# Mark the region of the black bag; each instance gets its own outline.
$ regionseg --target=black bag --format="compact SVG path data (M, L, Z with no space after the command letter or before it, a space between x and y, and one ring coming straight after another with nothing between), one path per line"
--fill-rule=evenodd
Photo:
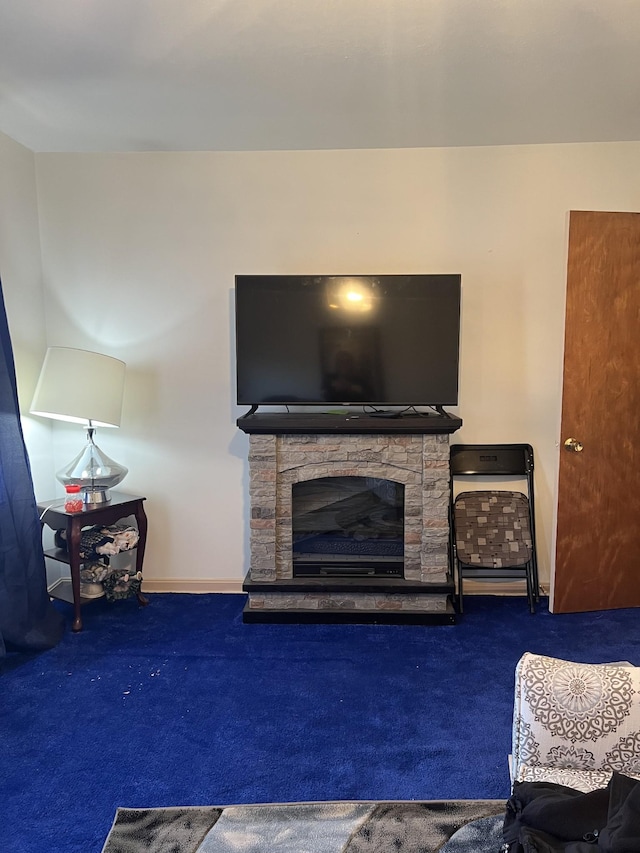
M511 853L594 853L640 853L640 782L615 771L606 788L584 793L565 786L549 782L515 782L507 807L503 829L504 849Z

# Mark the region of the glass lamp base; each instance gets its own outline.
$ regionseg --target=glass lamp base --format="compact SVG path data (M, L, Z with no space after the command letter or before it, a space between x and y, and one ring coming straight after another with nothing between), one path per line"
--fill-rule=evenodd
M118 485L128 473L128 469L108 457L93 441L93 434L94 430L89 428L87 442L83 450L66 466L56 473L56 478L65 486L69 484L81 485L84 505L98 505L109 502L111 498L109 489Z
M89 487L83 486L81 490L83 502L86 505L99 505L110 502L111 496L109 489L105 487Z

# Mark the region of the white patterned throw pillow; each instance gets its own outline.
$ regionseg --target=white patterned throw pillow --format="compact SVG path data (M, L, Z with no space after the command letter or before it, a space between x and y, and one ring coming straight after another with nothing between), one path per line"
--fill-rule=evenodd
M512 741L512 777L519 781L554 781L585 791L605 786L614 770L640 779L640 668L625 664L581 664L549 657L525 653L516 667L514 711Z

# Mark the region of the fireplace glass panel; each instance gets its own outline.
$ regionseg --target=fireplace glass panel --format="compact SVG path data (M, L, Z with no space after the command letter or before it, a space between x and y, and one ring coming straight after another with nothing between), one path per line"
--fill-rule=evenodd
M292 496L293 576L339 575L344 577L370 575L403 576L404 537L404 485L390 480L370 477L327 477L293 484Z

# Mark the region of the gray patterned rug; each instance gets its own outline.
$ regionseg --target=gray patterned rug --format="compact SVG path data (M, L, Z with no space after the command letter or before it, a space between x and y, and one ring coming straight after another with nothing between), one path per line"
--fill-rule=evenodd
M137 809L119 808L102 853L141 853L151 851L166 853L274 853L387 853L392 850L401 853L492 853L502 845L502 824L506 802L494 800L467 800L463 801L323 802L255 805Z

